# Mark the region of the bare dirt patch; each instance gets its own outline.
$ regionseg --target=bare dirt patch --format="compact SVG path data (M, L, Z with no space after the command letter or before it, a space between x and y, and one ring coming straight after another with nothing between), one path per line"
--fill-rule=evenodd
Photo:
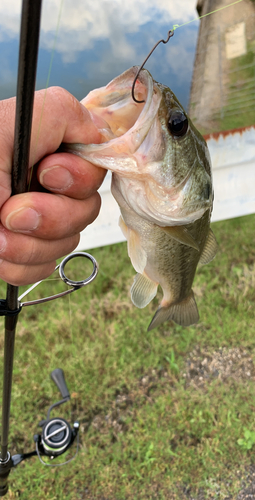
M255 369L252 357L248 351L240 347L230 348L223 347L213 351L210 349L200 349L200 347L196 347L189 355L186 361L186 368L182 375L186 380L186 387L192 386L195 387L205 387L213 380L218 379L224 382L226 379L231 378L236 381L255 380Z

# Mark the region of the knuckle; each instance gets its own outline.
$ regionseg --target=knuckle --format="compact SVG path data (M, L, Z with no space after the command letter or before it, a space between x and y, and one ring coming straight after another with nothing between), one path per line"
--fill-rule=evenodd
M7 263L1 270L1 274L2 278L9 283L14 286L21 286L28 285L37 281L42 280L48 277L54 271L55 267L55 261L53 262L38 266L15 265Z
M97 191L93 196L94 208L93 206L92 213L92 217L94 217L93 220L97 217L99 213L101 208L102 200L100 195Z
M63 109L67 106L76 114L79 116L79 115L83 116L83 109L78 100L70 93L65 89L61 87L57 86L53 86L48 89L49 95L52 99L58 100Z
M53 87L49 87L47 92L50 98L51 96L60 100L61 101L67 98L68 98L69 95L71 95L67 90L59 86L51 86Z
M25 265L30 266L34 264L36 260L37 261L40 260L40 248L36 245L36 241L33 239L30 240L29 245L26 249L25 252L23 250L22 255L22 263Z
M79 243L80 239L80 233L76 233L75 235L68 239L68 242L66 247L64 251L64 254L67 254L75 250Z

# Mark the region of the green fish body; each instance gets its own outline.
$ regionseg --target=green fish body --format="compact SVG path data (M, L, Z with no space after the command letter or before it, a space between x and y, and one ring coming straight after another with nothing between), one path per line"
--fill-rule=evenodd
M74 153L97 165L112 171L112 192L121 210L120 226L128 242L128 252L133 266L137 273L131 288L131 298L136 307L143 308L155 297L159 284L163 291L163 299L150 324L149 329L156 327L166 320L172 320L181 325L188 326L197 322L199 317L192 286L198 263L206 264L216 255L217 244L210 228L210 222L213 200L213 193L210 158L206 142L194 126L171 90L163 85L155 82L147 70L142 70L135 85L135 97L144 103L137 103L132 99L131 92L132 84L137 71L135 66L116 78L105 87L90 92L82 102L94 117L102 136L102 143L97 145L65 144L63 148L66 152Z

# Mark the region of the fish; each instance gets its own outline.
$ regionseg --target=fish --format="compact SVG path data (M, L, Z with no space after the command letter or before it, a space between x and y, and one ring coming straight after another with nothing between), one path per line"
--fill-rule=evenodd
M131 300L136 307L144 308L155 298L159 284L163 292L163 298L149 325L148 331L167 321L173 321L178 325L189 326L199 322L199 314L192 286L198 264L207 264L215 257L218 247L215 237L210 227L210 222L213 203L213 191L211 165L207 144L192 122L173 92L166 86L155 81L149 72L143 68L135 84L135 97L138 103L132 98L131 89L138 67L134 66L103 87L91 91L81 102L88 109L101 134L101 144L64 144L61 150L80 156L95 165L112 171L112 193L120 208L120 227L127 240L128 252L132 265L137 273L131 288Z

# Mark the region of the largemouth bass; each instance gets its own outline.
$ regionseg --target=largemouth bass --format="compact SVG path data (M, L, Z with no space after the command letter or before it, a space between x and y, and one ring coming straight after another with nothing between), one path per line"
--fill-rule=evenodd
M176 97L170 89L154 80L147 70L142 70L136 83L135 94L137 100L144 100L144 103L136 103L131 97L131 87L138 68L134 66L110 82L107 86L92 91L81 102L91 113L101 133L102 143L97 145L65 144L63 150L76 154L96 165L112 171L112 192L121 210L120 226L127 240L129 257L137 274L131 289L131 298L136 307L143 308L156 296L159 284L163 291L163 298L149 326L149 330L170 319L180 325L187 326L194 324L199 320L199 314L192 289L192 285L198 263L206 264L216 255L217 244L210 227L210 219L213 201L213 192L210 159L206 142L194 126Z

